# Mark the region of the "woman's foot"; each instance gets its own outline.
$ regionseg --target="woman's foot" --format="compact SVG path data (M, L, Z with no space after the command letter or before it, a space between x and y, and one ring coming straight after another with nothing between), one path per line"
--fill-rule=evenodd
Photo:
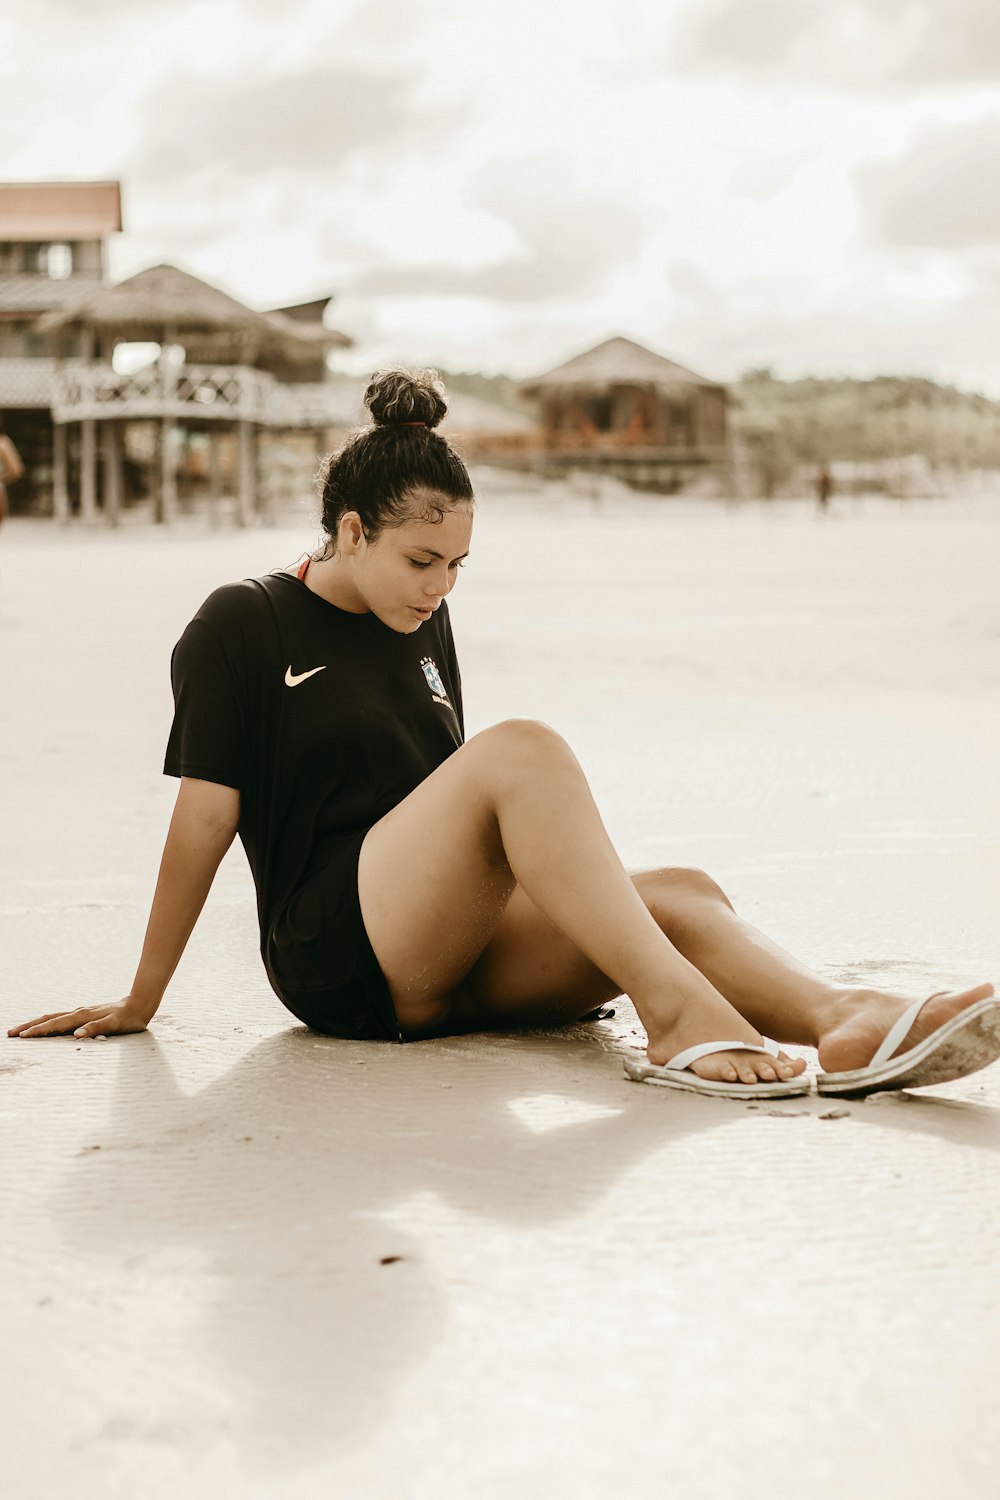
M744 1042L759 1046L763 1040L761 1036L706 980L704 992L683 998L674 1024L664 1024L658 1016L655 1029L646 1021L648 1039L647 1054L650 1062L661 1066L689 1047L712 1041ZM776 1057L748 1052L719 1052L699 1059L689 1065L689 1070L700 1078L714 1082L752 1085L789 1080L803 1073L806 1065L803 1059L790 1057L782 1052Z
M847 990L838 1001L831 1021L820 1038L818 1046L820 1068L827 1073L839 1073L867 1067L891 1027L913 1001L881 990ZM987 983L962 991L944 992L929 999L918 1014L910 1030L893 1053L895 1057L909 1050L965 1008L994 995L993 985Z

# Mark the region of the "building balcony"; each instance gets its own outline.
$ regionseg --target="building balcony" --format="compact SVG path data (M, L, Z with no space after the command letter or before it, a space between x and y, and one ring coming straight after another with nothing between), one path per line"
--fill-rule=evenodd
M49 408L58 424L96 419L250 422L276 428L351 427L358 419L356 390L337 382L283 383L266 372L242 366L147 366L126 374L118 373L109 363L48 358L0 357L0 408Z
M563 430L544 434L544 447L548 453L561 459L584 462L599 460L604 458L640 464L669 462L681 464L718 461L726 455L725 443L692 443L687 436L671 441L652 441L647 433L639 436L623 431L589 433Z
M263 386L269 378L250 368L235 366L203 367L152 364L128 373L116 372L110 364L68 360L57 365L52 406L54 420L60 423L113 418L124 420L190 418L235 421L262 422Z

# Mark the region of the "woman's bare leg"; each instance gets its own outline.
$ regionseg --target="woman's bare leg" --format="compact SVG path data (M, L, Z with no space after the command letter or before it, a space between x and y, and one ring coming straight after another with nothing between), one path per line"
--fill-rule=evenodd
M487 948L515 888L519 884L548 920L633 1002L647 1033L649 1058L656 1063L695 1043L716 1040L759 1042L761 1034L735 1010L712 983L679 953L654 920L611 845L579 764L563 739L545 726L529 721L509 721L477 735L368 832L359 864L359 890L365 923L404 1029L418 1031L446 1023L454 991ZM751 1083L801 1073L803 1062L737 1052L714 1055L694 1065L702 1077Z
M822 1067L831 1071L864 1066L910 999L896 993L836 984L814 973L739 916L718 884L699 869L669 868L641 872L630 877L644 903L668 939L757 1029L779 1041L818 1047ZM459 1017L483 1025L488 1020L539 1024L543 1020L568 1020L615 997L616 987L547 919L522 889L516 890L488 946L459 990ZM966 1005L991 994L991 985L938 996L924 1008L899 1050L907 1049Z

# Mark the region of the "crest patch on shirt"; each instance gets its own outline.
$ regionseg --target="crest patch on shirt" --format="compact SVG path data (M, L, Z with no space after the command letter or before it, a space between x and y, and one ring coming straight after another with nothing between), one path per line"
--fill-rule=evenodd
M433 658L428 656L421 659L420 664L434 700L444 706L452 708L437 666Z

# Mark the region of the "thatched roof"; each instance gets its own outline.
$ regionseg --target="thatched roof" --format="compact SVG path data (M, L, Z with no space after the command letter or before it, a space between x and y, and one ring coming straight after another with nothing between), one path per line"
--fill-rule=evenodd
M289 317L298 322L317 323L322 323L326 309L332 299L330 295L307 302L275 308L268 311Z
M627 338L618 336L611 338L547 373L521 382L518 388L522 395L532 396L557 387L589 388L595 390L604 390L611 386L642 385L668 389L696 386L717 386L717 384Z
M513 412L498 404L464 392L449 392L447 397L448 411L441 425L444 432L454 434L492 436L518 436L531 434L539 430L537 420L523 413Z
M314 358L318 350L350 346L348 336L315 323L301 323L280 312L257 312L203 280L170 265L160 265L138 273L115 285L95 283L74 301L40 319L36 326L39 332L54 331L70 324L81 324L113 336L136 341L162 342L168 337L183 343L185 335L225 333L236 337L249 348L277 353L286 358Z
M16 314L28 317L55 309L63 309L80 296L81 278L55 279L42 275L24 273L0 274L0 313Z
M24 182L0 183L0 242L72 242L102 239L122 227L120 186L117 181L91 182Z

